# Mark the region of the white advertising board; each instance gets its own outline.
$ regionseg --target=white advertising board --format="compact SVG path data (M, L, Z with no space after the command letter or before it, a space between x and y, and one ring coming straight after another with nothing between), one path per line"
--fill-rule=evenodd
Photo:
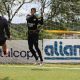
M12 41L7 41L7 45L9 50L9 54L6 58L4 55L2 51L2 49L0 46L0 63L22 63L20 64L24 63L22 64L27 63L34 63L35 61L35 59L32 54L29 50L28 47L28 41L26 40L10 40ZM39 47L41 50L42 52L42 41L39 41ZM35 49L35 48L34 47L34 49ZM36 52L36 54L37 54L37 53Z
M76 62L80 63L80 39L44 39L43 42L43 52L44 56L43 54L44 60L44 62L51 63L70 63L68 62L73 63L71 62L78 63Z

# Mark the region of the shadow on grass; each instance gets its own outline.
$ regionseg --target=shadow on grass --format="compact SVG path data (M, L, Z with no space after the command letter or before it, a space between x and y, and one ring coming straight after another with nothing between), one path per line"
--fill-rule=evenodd
M30 70L37 71L53 71L50 69L46 69L34 68L36 69L32 69Z
M1 80L14 80L9 78L10 77L6 77L2 79L0 79Z

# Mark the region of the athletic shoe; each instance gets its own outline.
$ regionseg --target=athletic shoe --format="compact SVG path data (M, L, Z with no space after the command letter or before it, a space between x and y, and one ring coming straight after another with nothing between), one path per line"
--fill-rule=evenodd
M42 66L43 65L43 61L40 61L40 64L38 65Z
M34 64L34 65L38 65L39 64L38 61L38 59Z

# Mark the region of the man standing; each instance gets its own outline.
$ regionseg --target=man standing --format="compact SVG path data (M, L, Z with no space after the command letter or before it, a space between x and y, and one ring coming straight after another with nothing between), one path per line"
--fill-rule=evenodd
M41 19L38 20L38 19L35 14L36 12L36 8L32 8L31 11L31 15L27 15L26 21L27 19L28 32L28 41L29 49L35 58L36 60L36 65L38 61L38 56L37 57L36 52L37 50L38 55L39 55L40 61L40 65L42 65L43 61L42 55L40 50L38 46L38 45L39 31L37 27L38 24L41 24L42 26L43 22L43 17L41 15ZM35 48L36 50L35 52L34 48L33 50L33 45Z
M4 17L0 16L0 46L2 46L3 51L4 55L8 55L8 51L6 43L6 40L10 38L10 33L8 25L8 22ZM6 36L7 36L7 37L6 38Z

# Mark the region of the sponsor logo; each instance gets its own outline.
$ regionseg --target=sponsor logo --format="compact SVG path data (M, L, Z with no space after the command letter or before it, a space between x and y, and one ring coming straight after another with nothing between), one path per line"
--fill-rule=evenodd
M15 50L12 48L10 48L9 51L9 53L7 57L14 57L18 58L19 57L29 59L33 57L33 56L30 51L24 51L26 50L18 51L20 50ZM1 48L0 51L0 57L4 57L2 50Z
M54 41L54 44L50 45L46 45L44 49L45 55L45 59L54 59L65 60L76 59L80 60L80 45L72 45L74 44L71 45L65 44L61 41Z

